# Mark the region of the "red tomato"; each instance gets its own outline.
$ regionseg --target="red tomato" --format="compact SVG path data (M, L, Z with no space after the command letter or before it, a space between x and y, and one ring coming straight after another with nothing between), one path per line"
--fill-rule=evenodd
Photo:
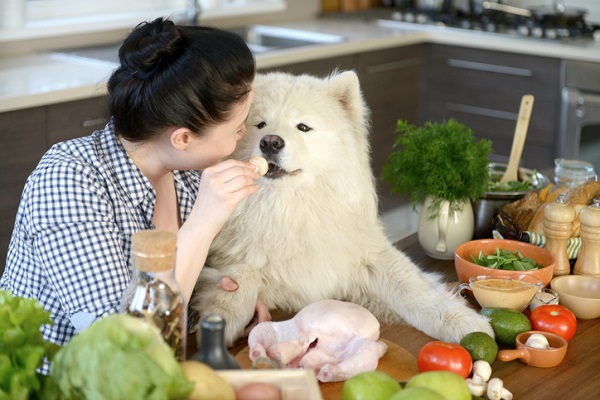
M453 372L465 378L469 377L472 366L472 359L468 351L463 347L458 344L438 341L432 341L423 346L420 350L417 357L418 368L420 372L443 370Z
M572 339L576 332L577 322L576 318L572 311L561 305L540 305L531 312L530 319L533 330L539 330L554 333L561 336L568 341Z

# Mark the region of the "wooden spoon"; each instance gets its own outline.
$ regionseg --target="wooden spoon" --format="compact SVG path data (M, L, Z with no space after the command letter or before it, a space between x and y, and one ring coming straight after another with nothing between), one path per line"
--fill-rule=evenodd
M534 102L534 96L526 93L522 98L513 140L511 151L507 168L500 182L504 183L518 180L518 173L519 165L525 141Z

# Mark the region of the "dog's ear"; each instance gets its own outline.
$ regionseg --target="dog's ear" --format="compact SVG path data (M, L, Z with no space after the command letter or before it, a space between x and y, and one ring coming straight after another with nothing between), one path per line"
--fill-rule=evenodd
M334 98L339 101L342 106L353 120L354 123L363 124L368 115L368 110L364 102L361 91L360 84L357 74L353 71L347 71L339 72L335 71L329 78L329 94Z

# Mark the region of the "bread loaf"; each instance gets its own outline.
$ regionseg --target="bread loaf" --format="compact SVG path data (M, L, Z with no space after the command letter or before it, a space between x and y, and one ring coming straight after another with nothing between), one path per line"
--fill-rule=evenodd
M529 231L542 235L544 234L543 224L544 220L543 214L545 206L550 203L555 202L558 196L564 193L566 202L575 208L576 216L573 225L574 225L572 237L579 237L579 231L580 225L578 215L580 210L584 207L591 204L594 198L600 197L600 181L590 181L568 190L565 188L559 188L549 193L544 203L538 209L532 219L527 229Z

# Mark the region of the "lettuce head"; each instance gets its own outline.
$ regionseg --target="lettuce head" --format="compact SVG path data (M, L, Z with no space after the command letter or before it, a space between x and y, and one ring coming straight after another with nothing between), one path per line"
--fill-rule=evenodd
M115 314L101 319L76 336L57 353L52 363L50 376L56 383L61 398L66 400L85 399L91 400L98 399L185 399L191 392L195 385L186 379L183 372L172 351L155 327L137 318L122 314Z

